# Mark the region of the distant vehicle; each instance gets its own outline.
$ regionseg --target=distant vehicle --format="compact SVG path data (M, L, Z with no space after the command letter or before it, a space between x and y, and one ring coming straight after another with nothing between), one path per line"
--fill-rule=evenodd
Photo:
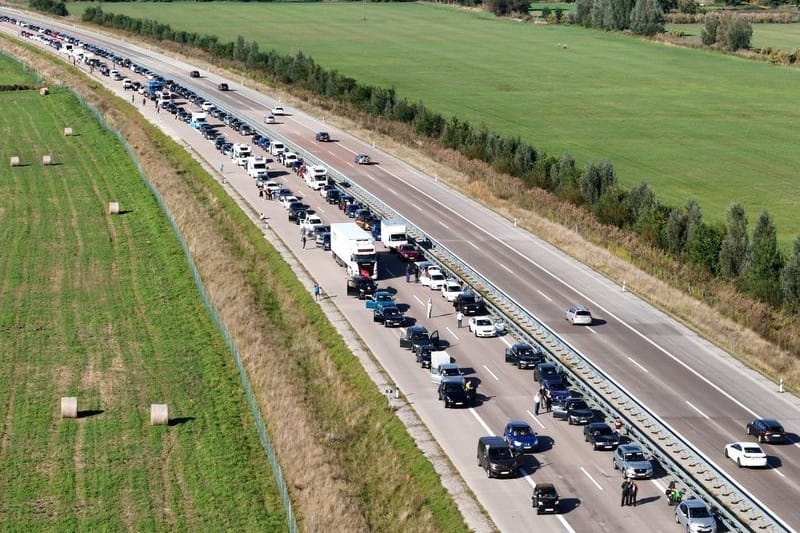
M513 477L517 475L518 461L506 443L501 437L495 436L486 436L478 438L477 457L478 466L485 470L487 477Z
M190 73L190 77L193 78L199 78L200 76L200 72L197 70L192 70Z
M716 520L707 505L701 500L696 498L692 498L683 501L675 507L675 522L683 526L685 526L687 533L716 533L717 529L717 525Z
M778 443L782 443L786 442L786 436L784 428L777 420L771 419L753 419L746 426L746 433L751 436L755 436L759 442Z
M470 332L474 334L475 337L494 337L498 335L493 320L489 317L483 316L481 317L472 317L469 319L468 326Z
M767 466L767 456L758 444L745 442L735 442L725 446L724 452L725 456L733 461L740 467L754 467L759 468Z
M323 225L323 221L318 215L314 214L307 214L305 218L301 221L301 231L308 235L309 234L313 234L315 227Z
M432 359L431 355L432 351L430 346L422 347L422 348L416 352L416 362L421 365L421 368L426 369L424 368L430 369L431 367Z
M375 281L368 277L367 276L357 276L349 277L347 283L347 295L356 295L361 300L365 299L377 290L377 285Z
M552 363L543 362L536 365L534 369L534 381L542 381L547 378L553 376L558 376L559 374L556 365Z
M365 307L368 309L373 309L389 304L394 304L395 302L394 293L384 290L379 290L374 293L366 300Z
M227 83L222 83L218 84L218 90L221 91L228 91L229 89L229 87Z
M465 407L469 405L469 398L463 384L455 381L442 381L438 387L438 399L444 402L444 408L455 407Z
M538 445L538 439L535 433L528 423L520 421L512 421L508 422L504 430L503 437L510 448L517 453L533 453L536 449Z
M356 164L363 165L367 165L371 163L370 158L368 155L364 154L356 154L354 160Z
M565 313L565 319L573 325L591 325L593 322L592 316L588 309L584 306L574 305L569 308Z
M401 327L405 321L404 315L394 303L387 304L374 308L373 315L373 321L382 323L386 327Z
M648 460L640 446L636 445L627 444L618 446L613 457L613 467L622 471L624 477L641 479L642 478L650 478L653 474L653 468L651 462Z
M277 116L285 115L286 111L284 107L279 105L272 108L272 115Z
M328 133L324 131L320 131L315 134L315 140L318 142L330 142L331 139L329 133Z
M453 279L448 279L442 284L441 291L442 297L451 302L461 293L463 289L461 285L457 280Z
M302 218L304 218L307 214L307 210L305 205L301 202L297 201L298 202L292 202L287 209L288 213L288 220L294 222L299 225Z
M559 504L559 496L553 484L549 483L536 483L532 496L532 505L536 510L537 514L549 512L555 513L558 512Z
M555 419L566 419L570 425L574 424L579 425L586 424L592 421L594 417L594 413L583 398L578 398L568 397L552 404L552 414Z
M275 124L276 122L275 116L271 114L269 114L265 116L264 122L268 124Z
M453 306L456 311L460 311L465 315L477 315L485 313L485 307L482 298L477 294L470 290L466 290L457 295L453 301Z
M327 203L332 204L338 204L341 192L335 188L328 190L325 195L325 199Z
M594 422L584 426L584 433L585 441L590 443L594 450L603 449L613 449L617 447L620 441L619 434L611 429L605 422Z
M426 261L415 264L419 270L419 281L421 285L430 287L433 290L441 290L441 287L446 280L445 276L442 272L439 267L430 262Z
M527 343L517 343L505 349L505 362L516 364L519 369L534 367L539 363L544 361L544 356L541 347L537 346L535 347Z

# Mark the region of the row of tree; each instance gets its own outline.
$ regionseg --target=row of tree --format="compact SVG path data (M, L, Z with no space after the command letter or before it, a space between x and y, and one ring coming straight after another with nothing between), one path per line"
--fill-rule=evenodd
M69 14L64 1L54 0L30 0L29 5L31 9L44 12L63 17Z
M696 265L711 274L734 280L740 289L776 306L785 303L800 311L800 238L787 261L778 252L775 228L767 212L760 217L751 243L745 240L747 222L741 207L732 206L727 226L704 222L699 205L694 200L681 209L662 204L648 184L642 183L628 190L621 187L611 162L591 163L579 170L571 154L556 157L542 152L518 137L509 137L452 116L448 118L427 108L421 101L411 102L397 95L394 89L365 85L336 71L323 68L301 52L291 55L280 54L274 50L262 52L256 42L248 42L240 35L235 42L221 43L216 36L174 30L155 20L134 19L125 15L104 13L99 6L86 8L82 20L133 32L149 38L168 40L199 48L221 59L230 61L269 77L276 82L297 87L320 97L344 103L361 112L410 125L418 135L433 140L474 160L485 162L497 171L516 177L528 187L537 187L551 192L559 198L588 209L603 223L635 231L655 247Z
M750 23L742 17L736 14L729 12L713 13L706 15L703 27L701 30L701 41L707 46L717 46L729 51L735 51L741 49L749 49L751 45L751 40L753 31Z
M651 36L664 31L664 13L659 0L576 0L573 18L575 23L594 28L615 31L630 30L634 33L642 35Z

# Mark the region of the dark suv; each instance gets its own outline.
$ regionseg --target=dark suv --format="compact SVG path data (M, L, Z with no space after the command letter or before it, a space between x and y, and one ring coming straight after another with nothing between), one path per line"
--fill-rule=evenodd
M778 443L782 443L786 441L785 431L781 424L777 420L771 419L756 419L749 422L746 426L746 434L756 436L759 442Z
M542 381L550 377L560 376L557 369L556 364L543 362L536 365L534 371L534 381Z
M502 437L496 436L485 436L479 438L477 448L477 459L478 465L486 471L487 477L513 477L517 475L518 464L518 460Z
M478 295L471 291L463 291L454 299L453 304L454 309L461 312L465 315L479 315L486 314L485 307L482 298Z
M377 285L374 280L365 276L355 276L347 279L347 295L357 295L360 300L364 300L370 295L374 293L377 289Z
M401 348L410 348L412 353L416 353L420 350L430 346L430 350L437 350L439 346L439 335L437 330L429 334L426 328L418 325L413 325L402 330L399 342Z
M519 369L534 367L539 363L544 361L544 356L541 347L537 346L535 347L527 343L518 343L507 348L505 352L505 362L516 364Z

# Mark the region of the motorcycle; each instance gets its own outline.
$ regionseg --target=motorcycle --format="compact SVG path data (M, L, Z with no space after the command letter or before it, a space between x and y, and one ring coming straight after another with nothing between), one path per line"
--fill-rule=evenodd
M667 498L667 502L669 506L674 506L679 505L683 498L683 491L679 488L673 486L669 486L665 491L665 495Z

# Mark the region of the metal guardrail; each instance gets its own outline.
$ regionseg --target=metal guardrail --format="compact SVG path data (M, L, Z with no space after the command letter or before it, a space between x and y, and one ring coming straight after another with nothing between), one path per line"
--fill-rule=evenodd
M460 279L481 293L490 306L494 315L504 320L508 331L518 339L539 344L570 378L571 382L609 416L623 419L629 436L635 439L658 460L662 467L699 497L706 501L728 528L735 531L793 531L788 525L769 511L767 507L641 402L547 326L532 313L453 252L437 242L415 224L406 221L409 233L418 240L429 244L425 250L427 258L441 264L452 276ZM329 175L341 184L347 184L348 192L385 218L404 219L384 202L353 182L348 177L263 124L259 121L254 127L259 134L284 143L308 163L325 165L329 170ZM215 104L221 110L252 125L252 120L222 105ZM204 99L214 102L214 95L195 91Z

